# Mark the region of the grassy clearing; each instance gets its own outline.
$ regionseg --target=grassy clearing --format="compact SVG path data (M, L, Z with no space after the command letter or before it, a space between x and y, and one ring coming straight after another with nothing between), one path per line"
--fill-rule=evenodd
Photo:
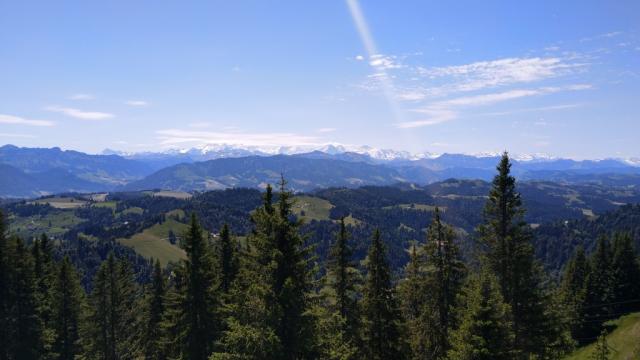
M53 237L60 236L74 226L81 222L82 220L74 215L72 211L61 211L59 212L51 213L44 216L36 215L28 217L13 217L9 218L9 227L11 232L16 234L21 237L25 238L29 238L34 236L38 236L43 233Z
M432 205L412 203L410 204L403 204L391 206L384 207L382 208L388 210L392 209L397 208L414 210L431 212L435 210L435 206L433 205ZM440 207L441 212L442 211L446 211L444 207Z
M634 313L622 317L610 323L616 328L607 336L607 341L608 345L611 349L611 360L623 360L640 359L640 313ZM591 358L595 345L593 344L580 348L564 360L587 360Z
M158 191L153 193L152 195L154 196L163 197L170 197L180 199L188 199L192 197L192 194L186 192L178 191L169 191L161 190L163 191Z
M177 261L185 258L185 252L176 245L171 244L168 239L170 229L179 239L186 230L188 226L172 219L168 219L164 223L155 225L127 239L119 239L118 242L125 246L131 247L143 257L158 259L164 265L172 261Z
M325 220L329 220L330 210L334 207L329 201L315 197L305 196L295 196L295 203L292 209L295 215L306 221L316 220L318 221Z
M123 214L131 214L129 213L138 214L142 214L144 211L145 210L139 207L131 207L126 209L121 212Z
M69 197L51 197L53 198L48 198L35 200L31 203L42 204L48 204L54 208L63 209L72 209L84 206L89 202Z
M106 201L102 202L97 202L92 204L92 206L97 207L105 208L109 208L113 210L115 210L116 206L116 202L114 201Z

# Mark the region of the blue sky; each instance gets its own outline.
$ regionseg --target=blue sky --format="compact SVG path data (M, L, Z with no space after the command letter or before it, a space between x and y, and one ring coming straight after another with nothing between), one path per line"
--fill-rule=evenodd
M186 148L207 143L262 145L311 145L329 143L364 145L417 152L483 152L507 149L515 153L542 153L575 158L640 157L640 1L384 1L362 0L283 1L14 1L0 0L0 143L73 149L97 153L106 148L134 151Z

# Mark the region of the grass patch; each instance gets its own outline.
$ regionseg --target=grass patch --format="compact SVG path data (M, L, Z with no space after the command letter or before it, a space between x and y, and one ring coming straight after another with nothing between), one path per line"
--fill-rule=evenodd
M609 323L616 328L612 332L607 335L607 341L608 345L611 349L611 360L617 360L640 359L640 313L634 313L622 317ZM590 359L595 348L594 343L578 349L564 360L586 360Z
M35 200L31 203L40 204L48 204L54 208L63 209L73 209L84 206L89 202L77 199L70 197L53 197L51 198L47 198Z
M119 244L133 248L139 254L144 257L157 259L165 266L168 262L177 261L185 258L185 253L178 245L174 245L169 242L169 230L173 231L177 238L181 238L182 234L187 230L188 225L176 221L171 218L161 224L157 224L127 239L118 239Z
M131 214L129 213L138 214L142 214L144 211L145 210L139 207L131 207L122 211L122 214Z
M383 208L383 209L388 210L396 208L415 210L432 212L436 209L434 205L412 203L410 204L402 204L384 207ZM438 208L442 211L446 209L443 207Z
M13 217L9 218L9 228L11 232L23 238L29 238L44 233L52 237L60 236L74 226L83 221L74 215L72 211L56 211L43 216L37 215L26 217Z
M318 221L325 220L329 220L330 210L334 207L329 201L315 197L305 196L296 196L294 205L292 209L293 213L300 218L306 221L316 220Z
M158 191L153 193L152 195L154 196L163 197L168 197L180 199L188 199L192 197L192 194L186 192L178 191L169 191L161 190L163 191Z
M92 204L92 206L96 207L105 208L109 208L113 210L117 209L116 208L116 202L114 201L106 201L102 202L97 202Z

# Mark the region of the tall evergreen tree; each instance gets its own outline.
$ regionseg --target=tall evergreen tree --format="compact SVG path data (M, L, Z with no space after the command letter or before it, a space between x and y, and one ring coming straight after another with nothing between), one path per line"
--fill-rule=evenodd
M553 309L547 290L543 287L542 270L539 264L535 261L529 228L523 219L524 211L520 195L516 189L515 178L510 175L511 163L507 153L505 151L497 168L498 172L494 179L484 213L485 221L478 229L481 241L487 250L485 260L498 279L504 300L510 305L513 316L513 328L515 336L515 345L524 359L533 354L543 355L549 343L549 333L557 327L550 315L549 309Z
M403 332L411 354L410 358L415 360L422 359L428 359L430 356L429 348L432 343L432 325L433 315L428 307L428 302L431 295L427 287L426 282L425 265L422 248L419 248L417 244L412 244L410 251L410 259L404 270L404 277L398 285L398 292L403 321Z
M272 203L273 197L272 188L268 184L263 199L263 204L252 213L251 218L255 228L248 238L247 247L239 252L239 271L231 286L229 294L230 300L225 306L226 317L225 322L226 328L223 332L219 344L219 349L211 358L216 359L251 359L282 358L283 349L274 324L277 317L276 303L272 276L276 263L272 260L275 246L273 234L275 210Z
M433 221L428 230L428 241L425 248L427 261L427 285L432 301L430 312L434 317L431 331L435 332L429 351L431 359L440 359L445 357L449 347L449 331L454 323L453 308L465 275L465 267L461 259L458 248L454 241L455 235L452 228L443 224L440 217L439 210L436 206Z
M281 180L273 225L273 237L275 248L272 253L274 257L270 260L274 264L273 271L273 289L276 301L276 310L279 314L275 324L275 329L284 351L284 359L297 359L309 356L308 352L312 347L313 320L306 311L310 308L309 298L312 287L310 269L308 261L309 249L304 246L304 241L299 232L300 222L294 220L292 210L293 201L292 194L286 187L285 178Z
M35 279L33 269L33 260L31 255L23 242L20 238L14 237L12 246L8 252L8 266L11 270L8 291L9 306L8 311L8 330L7 343L9 359L39 359L43 353L42 323L38 315L38 309Z
M165 304L166 286L160 262L157 260L154 266L153 279L146 297L145 311L143 327L144 333L142 337L142 345L145 359L150 360L160 360L164 359L163 343L162 322L165 309Z
M11 269L8 263L8 241L6 231L5 216L2 210L0 208L0 360L7 360L9 356L8 352L9 334L10 327L9 318L9 309L10 305L9 301L10 273Z
M343 320L344 327L340 330L345 339L351 339L355 344L358 331L359 314L357 300L358 295L356 288L358 273L356 265L352 259L353 252L348 243L349 236L345 224L344 218L342 218L336 240L330 250L327 265L327 281L332 290L335 297L332 310L337 312Z
M52 347L53 358L60 360L73 360L81 353L80 342L80 325L82 308L85 296L84 291L81 287L77 272L70 260L69 257L65 257L60 264L57 273L53 287L52 298L52 315L51 319L53 324L54 336Z
M584 309L584 319L586 334L589 337L597 336L600 332L602 323L610 319L613 312L611 303L615 302L613 288L614 280L612 268L612 256L613 256L609 239L605 235L598 238L596 250L592 255L590 261L590 271L587 279Z
M221 230L220 235L219 252L218 256L220 277L220 287L224 295L228 293L235 278L238 272L238 264L237 245L234 239L232 239L228 225L224 224Z
M569 261L564 272L560 289L560 295L562 298L562 302L565 306L568 319L570 326L572 336L576 339L586 338L587 336L584 331L584 316L583 309L585 305L586 289L586 282L590 268L583 247L578 247L574 255Z
M613 286L613 299L616 304L612 310L616 313L624 313L636 311L640 308L640 302L636 301L640 298L640 265L636 259L636 255L631 236L628 234L616 234L614 244L612 264Z
M34 275L36 283L36 295L38 311L38 316L42 322L43 332L43 339L45 352L50 352L54 335L53 324L51 323L52 305L52 289L55 277L55 266L53 258L53 251L52 244L46 234L42 234L40 238L34 240L31 246L31 251L34 264Z
M607 339L607 332L603 329L600 335L597 339L592 353L590 357L591 360L607 360L611 359L611 349L608 344Z
M450 360L510 360L516 358L513 347L514 336L510 320L511 316L509 305L504 302L501 293L500 288L494 275L488 271L484 270L480 274L473 277L465 289L459 308L461 318L459 327L452 332L452 348L447 355Z
M389 359L396 359L401 356L400 349L398 321L400 317L393 288L391 282L391 273L386 256L386 249L381 239L379 230L375 230L367 258L367 271L362 302L363 318L364 351L367 358L376 360Z
M216 315L218 304L218 283L214 271L214 266L210 244L203 236L203 232L195 215L192 213L190 226L184 238L184 248L188 258L183 262L184 270L184 292L181 307L183 312L185 328L184 333L183 357L194 360L203 360L208 358L212 351L219 325Z
M326 269L326 274L323 279L323 286L320 290L318 303L314 309L317 318L316 331L318 347L322 353L321 357L329 359L352 359L356 357L358 348L360 344L359 331L359 316L356 283L358 279L358 271L352 259L352 250L348 243L348 232L343 218L340 222L340 227L335 240L330 249Z
M117 260L111 252L105 261L100 265L93 282L93 290L89 298L89 311L84 322L86 327L83 331L84 344L86 357L95 359L114 360L125 358L131 358L137 355L139 349L135 346L136 324L135 314L136 308L136 289L131 268L126 260Z

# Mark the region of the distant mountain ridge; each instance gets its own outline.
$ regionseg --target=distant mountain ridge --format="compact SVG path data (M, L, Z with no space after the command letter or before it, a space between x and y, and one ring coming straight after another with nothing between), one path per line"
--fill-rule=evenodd
M490 180L494 175L500 154L485 154L478 156L459 154L431 154L413 155L403 152L384 151L368 147L351 148L331 145L307 152L300 152L306 147L282 147L271 149L235 146L219 146L168 152L125 154L111 150L99 155L90 154L57 148L21 148L11 145L0 146L0 164L11 166L0 174L0 197L30 197L54 192L75 191L84 192L123 189L162 188L177 190L203 190L233 187L263 187L267 183L275 183L283 172L295 190L306 191L332 186L388 185L399 182L426 184L451 178ZM524 160L513 159L512 173L522 180L548 180L571 183L592 182L630 186L640 185L640 167L634 161L621 159L583 160L559 159L541 156L528 157ZM266 150L288 154L271 155ZM15 179L22 179L19 184L14 184Z

